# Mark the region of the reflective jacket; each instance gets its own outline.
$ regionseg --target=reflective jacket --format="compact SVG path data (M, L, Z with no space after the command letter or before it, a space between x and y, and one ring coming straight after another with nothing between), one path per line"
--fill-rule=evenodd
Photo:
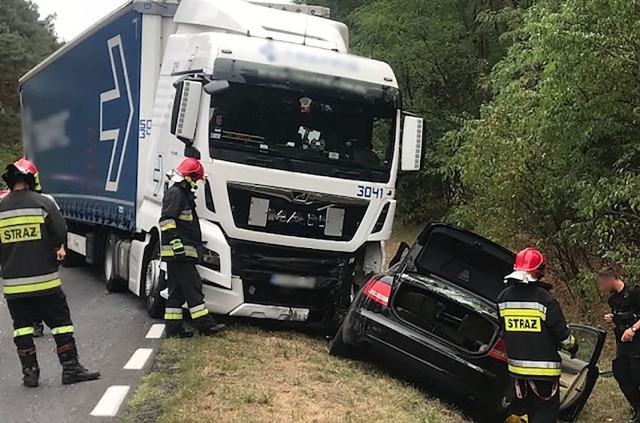
M4 294L8 298L15 298L31 296L46 295L61 289L56 252L66 240L67 230L65 222L59 210L51 200L37 193L27 190L19 190L10 193L0 201L0 273L2 277Z
M571 348L575 342L567 325L562 311L558 303L549 291L549 285L539 281L535 282L524 283L507 280L509 286L498 295L499 321L503 330L507 353L509 371L513 377L524 379L540 379L545 380L558 378L561 374L562 361L558 351L559 347Z
M199 251L202 245L202 240L201 231L198 218L195 209L195 196L189 188L182 187L180 184L174 184L164 193L162 210L159 224L161 231L161 256L163 260L168 261L177 259L182 260L197 260L199 256ZM180 243L184 248L186 254L180 255L176 255L171 244Z

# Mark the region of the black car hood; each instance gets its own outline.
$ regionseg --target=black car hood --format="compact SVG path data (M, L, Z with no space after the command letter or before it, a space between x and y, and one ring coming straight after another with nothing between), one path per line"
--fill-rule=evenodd
M505 248L481 236L454 226L443 224L432 224L425 229L412 249L410 255L414 257L411 270L418 273L428 275L435 275L461 287L495 303L500 292L505 288L504 277L512 272L515 255Z

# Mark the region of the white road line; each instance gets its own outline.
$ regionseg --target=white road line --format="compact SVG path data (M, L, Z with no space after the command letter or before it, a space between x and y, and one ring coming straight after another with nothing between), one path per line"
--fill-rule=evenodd
M138 370L142 369L147 361L151 355L154 349L148 348L138 348L134 353L128 362L125 364L124 369L131 370Z
M165 329L165 324L153 324L149 330L146 336L147 339L157 339L161 338Z
M116 415L130 388L129 386L111 386L106 391L91 413L92 416L107 417L117 416Z

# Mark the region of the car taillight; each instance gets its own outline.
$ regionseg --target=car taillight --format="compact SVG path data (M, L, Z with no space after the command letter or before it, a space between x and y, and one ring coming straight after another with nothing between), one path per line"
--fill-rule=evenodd
M506 344L502 338L498 338L498 339L494 345L488 353L488 356L503 362L507 362L507 357Z
M363 294L377 303L385 307L388 305L390 293L391 293L391 286L388 284L374 278L367 283L363 289Z

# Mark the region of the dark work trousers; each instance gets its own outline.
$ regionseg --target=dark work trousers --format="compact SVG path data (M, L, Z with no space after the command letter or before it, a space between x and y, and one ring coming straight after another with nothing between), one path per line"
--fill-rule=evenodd
M41 296L27 297L14 299L8 298L7 302L10 313L13 320L14 334L14 342L19 350L28 350L36 347L33 341L33 326L35 321L44 321L51 330L55 340L57 347L74 342L73 331L73 327L65 294L60 290L51 294Z
M203 284L202 280L196 269L196 265L194 261L181 261L177 260L167 262L167 271L169 296L166 303L165 314L165 319L169 325L173 326L182 324L182 306L186 300L192 320L196 325L199 319L208 318L208 312L204 303Z
M640 356L628 353L619 353L613 363L612 368L614 377L618 383L621 390L626 398L634 409L640 411Z
M560 399L558 381L537 380L533 381L537 391L537 395L527 381L519 378L518 382L523 398L519 400L511 407L516 415L528 415L528 423L556 423L559 415ZM556 393L551 397L554 387L554 383L556 386Z

